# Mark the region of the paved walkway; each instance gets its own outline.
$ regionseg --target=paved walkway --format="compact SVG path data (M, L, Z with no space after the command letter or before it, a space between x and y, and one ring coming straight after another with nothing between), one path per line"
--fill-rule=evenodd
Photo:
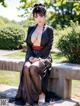
M9 105L7 106L27 106L27 105L23 105L19 102L12 101L11 103L9 100L9 98L14 98L16 94L17 90L17 87L5 85L1 84L0 87L0 103L2 99L2 98L6 98L6 102L4 102L8 105L5 105L5 106ZM80 106L78 102L77 100L77 102L73 100L70 100L66 99L68 100L58 99L59 100L53 99L53 101L47 102L43 105L40 105L41 106ZM39 105L35 105L38 106L39 106ZM8 103L7 102L8 100ZM3 105L2 104L2 106L3 106ZM30 105L28 105L28 106L29 106Z
M6 55L14 53L19 51L21 50L0 50L0 57Z

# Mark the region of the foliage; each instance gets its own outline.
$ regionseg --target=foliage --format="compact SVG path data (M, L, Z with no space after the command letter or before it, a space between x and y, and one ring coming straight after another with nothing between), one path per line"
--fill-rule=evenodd
M59 25L63 28L64 27L66 26L64 25L68 25L69 27L70 24L70 20L73 20L74 22L79 21L80 24L80 3L78 1L74 1L74 0L71 2L68 0L44 0L44 5L45 3L48 14L47 16L48 20L48 23L52 26L56 28L58 24ZM31 15L31 11L33 9L33 5L36 3L40 3L40 0L35 1L37 0L30 0L32 1L28 0L21 0L22 6L20 6L20 8L25 10L25 14L23 16L26 14L27 15L28 13L28 17L30 12ZM31 16L30 14L30 18Z
M75 63L79 63L80 65L80 27L76 22L76 24L72 22L71 25L70 29L69 27L67 28L63 28L65 29L61 32L63 33L59 40L58 39L57 47L62 51L63 55L65 55L68 59L70 62ZM60 32L59 34L61 34Z
M5 8L6 6L5 0L0 0L0 2Z
M0 18L0 27L4 26L5 25L4 21Z
M4 27L0 28L0 49L18 49L23 42L25 37L25 33L23 29L24 28L22 28L18 26L13 24L14 25L10 24L8 25L7 25Z
M80 24L80 4L77 0L76 2L72 1L72 2L65 0L57 0L52 7L55 9L55 13L51 15L53 16L49 18L51 19L48 20L53 20L51 24L53 27L56 27L58 24L62 26L60 27L65 27L65 25L69 25L68 26L70 25L70 21L73 20L74 22L78 21Z

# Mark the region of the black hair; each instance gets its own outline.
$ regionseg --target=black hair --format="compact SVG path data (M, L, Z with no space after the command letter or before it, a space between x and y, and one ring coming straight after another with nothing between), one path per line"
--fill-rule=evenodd
M40 14L40 16L45 16L46 14L46 9L44 4L40 3L38 4L34 4L32 13L34 18L35 13L36 14Z

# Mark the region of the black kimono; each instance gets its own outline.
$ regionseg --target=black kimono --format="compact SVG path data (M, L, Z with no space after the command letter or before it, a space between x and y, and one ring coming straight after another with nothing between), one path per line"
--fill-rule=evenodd
M25 40L27 44L27 52L26 51L25 62L24 63L25 64L26 61L28 61L29 60L29 57L33 56L33 57L36 57L39 58L39 57L46 60L44 61L44 66L43 66L44 68L43 68L40 70L42 72L41 75L40 74L41 78L43 79L41 80L42 83L41 83L42 84L42 91L46 93L47 90L47 86L48 84L47 83L48 83L48 78L51 70L51 66L52 64L51 63L52 63L52 58L50 54L50 51L52 47L52 44L53 44L53 28L52 27L48 25L46 26L46 29L43 31L43 33L42 32L41 43L40 42L41 46L43 46L44 48L40 50L33 50L32 45L33 45L31 41L31 36L34 31L36 29L37 26L37 24L32 26L29 26L26 40ZM35 94L35 93L34 93L31 91L32 92L32 95L33 97L31 99L28 100L27 98L28 98L29 94L28 93L27 87L29 86L26 83L24 83L24 74L23 74L24 73L24 65L23 65L23 68L21 72L21 76L20 76L20 84L19 85L18 91L16 96L16 98L21 98L26 100L26 102L29 102L31 104L38 99L37 97L40 95L36 95L36 94L39 94L37 93ZM35 98L34 95L36 95ZM26 85L26 87L24 87ZM33 99L33 100L30 100ZM34 85L33 83L32 83ZM24 97L26 97L24 98ZM44 27L45 27L45 26ZM37 91L36 91L37 92ZM31 95L30 95L31 96ZM36 99L37 98L37 99Z

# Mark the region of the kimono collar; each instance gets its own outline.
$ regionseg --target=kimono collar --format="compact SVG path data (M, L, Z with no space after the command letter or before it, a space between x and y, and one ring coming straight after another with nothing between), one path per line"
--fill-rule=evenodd
M45 30L47 26L46 22L45 24L44 22L43 29L44 30ZM38 25L37 23L35 26L35 29Z

